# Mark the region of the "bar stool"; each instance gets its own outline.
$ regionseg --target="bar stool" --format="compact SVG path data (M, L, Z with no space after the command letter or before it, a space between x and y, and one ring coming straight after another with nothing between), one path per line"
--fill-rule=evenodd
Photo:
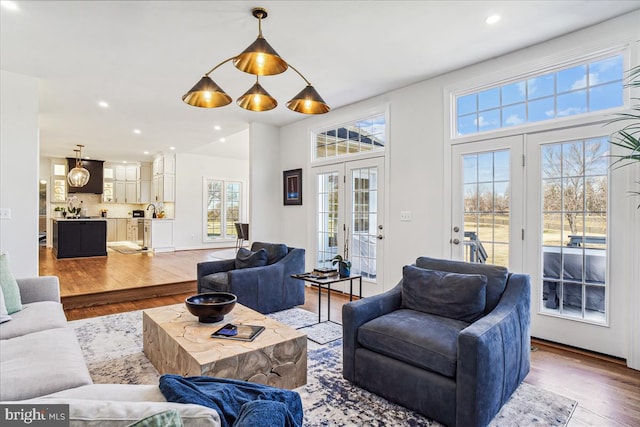
M249 240L249 223L241 223L237 222L234 223L236 231L237 236L236 245L236 252L242 247L244 242Z

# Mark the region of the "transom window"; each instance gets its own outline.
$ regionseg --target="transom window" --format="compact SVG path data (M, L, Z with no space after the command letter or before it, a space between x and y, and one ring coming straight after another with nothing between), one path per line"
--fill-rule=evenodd
M529 78L469 94L455 96L455 134L461 136L524 124L555 119L623 106L623 55L617 55L544 74L539 74Z
M315 134L315 159L333 158L350 154L374 151L384 150L385 144L386 121L385 114L381 114L367 118L356 120L342 125L338 127L328 129Z
M234 181L227 181L208 178L205 178L205 214L204 218L205 226L205 240L211 241L212 240L233 238L237 237L234 222L240 222L240 218L242 194L242 183Z

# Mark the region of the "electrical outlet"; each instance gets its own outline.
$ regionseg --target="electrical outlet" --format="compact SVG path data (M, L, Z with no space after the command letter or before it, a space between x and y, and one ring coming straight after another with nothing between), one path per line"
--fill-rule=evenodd
M411 211L401 211L400 214L400 220L403 221L411 221L412 219L412 215Z
M11 209L9 208L0 208L0 219L11 219Z

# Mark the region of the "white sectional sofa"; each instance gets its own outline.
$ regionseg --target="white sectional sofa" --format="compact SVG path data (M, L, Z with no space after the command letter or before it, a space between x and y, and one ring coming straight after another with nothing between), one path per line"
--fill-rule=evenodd
M43 276L38 278L17 279L23 309L11 314L12 319L0 324L0 404L69 404L70 426L125 426L146 417L171 409L176 410L185 426L195 426L220 427L220 415L214 410L203 406L167 402L156 385L93 384L74 331L68 325L60 299L58 277Z

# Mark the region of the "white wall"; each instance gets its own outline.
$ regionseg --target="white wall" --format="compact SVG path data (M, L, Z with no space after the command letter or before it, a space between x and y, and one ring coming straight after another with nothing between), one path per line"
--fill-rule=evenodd
M288 228L287 224L282 222L282 216L286 213L281 209L283 204L282 187L282 167L280 163L281 150L280 137L280 129L274 126L258 123L250 123L250 183L251 190L250 213L250 241L256 241L290 243L281 232L282 228Z
M38 79L0 70L0 86L2 92L0 110L0 208L11 209L11 219L0 219L0 252L7 253L13 274L17 277L29 277L38 276L38 187L39 165L38 120Z
M384 289L390 289L401 277L402 266L423 255L449 258L450 210L448 126L445 114L448 110L445 95L447 88L472 84L478 76L499 78L505 73L521 72L538 68L541 61L565 58L588 46L592 49L604 48L620 42L639 39L637 22L640 22L640 12L635 12L599 25L507 55L453 72L349 106L337 109L326 115L308 118L281 129L281 159L283 169L302 167L304 176L308 177L310 172L310 151L309 134L311 130L365 116L368 111L389 107L388 175L387 200L388 209L385 244L385 266ZM304 187L306 197L304 205L298 209L280 205L274 214L280 216L281 240L290 241L310 249L314 247L313 224L314 217L309 197L313 190L307 178ZM592 347L598 351L623 357L633 353L628 347L630 334L637 333L619 325L629 318L631 307L611 306L617 328L594 327L584 334L593 334ZM630 288L640 282L630 267L636 261L630 258L624 263L630 270L624 274L628 279L622 286ZM263 168L275 173L266 162L272 162L271 158L254 157L252 145L252 168ZM265 189L258 197L278 198L280 186ZM404 209L412 212L412 222L401 222L398 213ZM638 254L638 240L629 243ZM640 301L633 301L633 307L640 307Z
M242 214L242 220L248 220L249 184L249 162L245 160L184 153L176 155L175 213L174 228L174 243L176 250L199 249L217 247L234 247L235 239L217 242L203 242L203 223L204 219L203 182L204 177L241 181L243 185L243 203L245 210Z

